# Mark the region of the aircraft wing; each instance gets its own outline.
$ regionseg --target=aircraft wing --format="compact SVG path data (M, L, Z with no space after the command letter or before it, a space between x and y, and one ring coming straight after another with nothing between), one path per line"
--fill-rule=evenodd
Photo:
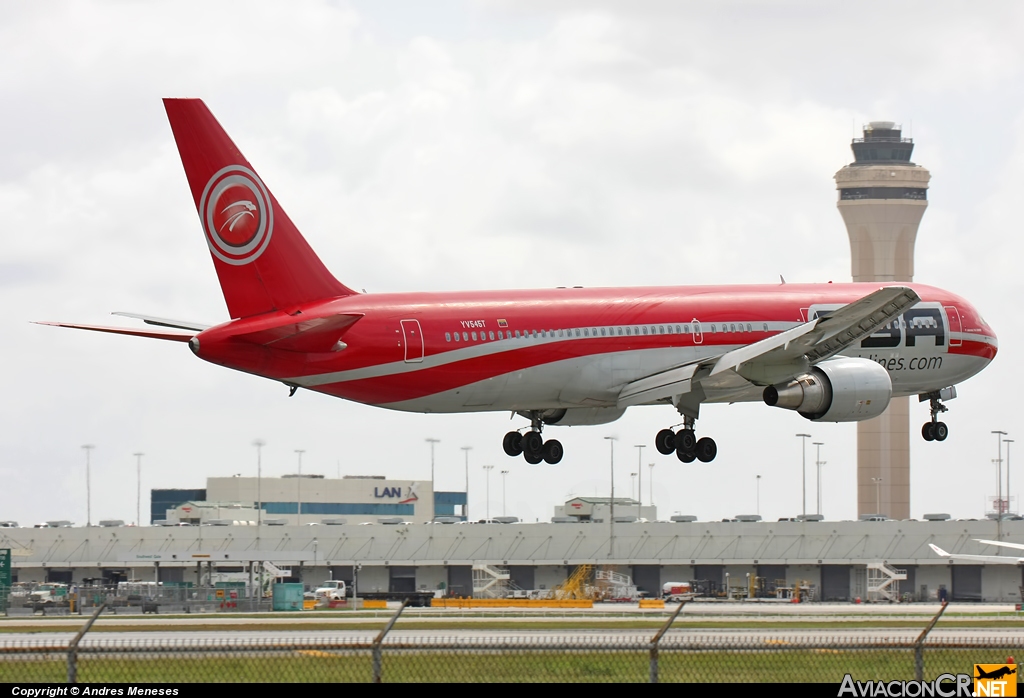
M946 551L933 544L929 544L930 548L941 557L956 560L967 560L977 562L1003 564L1019 564L1024 563L1024 558L1007 556L989 555L954 554ZM982 542L995 544L990 541L978 541ZM1024 548L1024 546L1015 546L1020 547Z
M752 384L766 386L787 380L817 363L832 357L874 332L920 301L916 292L907 287L894 286L882 288L825 316L820 317L768 338L701 361L681 366L631 382L623 387L618 398L619 408L642 404L690 392L700 385L707 388L730 389Z

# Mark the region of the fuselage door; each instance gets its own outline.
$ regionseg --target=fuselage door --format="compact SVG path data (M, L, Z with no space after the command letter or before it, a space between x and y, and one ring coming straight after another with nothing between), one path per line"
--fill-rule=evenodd
M962 346L962 324L958 309L954 306L945 306L944 309L947 316L949 336L949 346Z
M698 345L703 343L703 334L700 322L695 318L692 321L693 342Z
M424 343L420 324L418 320L414 319L401 320L404 349L404 361L408 363L422 362L424 357Z

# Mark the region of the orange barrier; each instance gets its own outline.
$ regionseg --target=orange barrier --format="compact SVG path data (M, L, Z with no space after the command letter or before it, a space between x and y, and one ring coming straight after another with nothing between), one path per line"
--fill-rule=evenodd
M483 599L461 598L433 598L430 607L437 608L467 609L474 608L567 608L584 609L593 608L593 600L557 600L549 599L545 600L527 599Z
M665 609L665 601L662 599L639 599L639 608L642 609L648 608L661 609Z
M365 609L387 609L387 602L384 600L364 600L362 603L362 607Z
M315 599L303 599L303 610L311 610L315 608L317 603Z

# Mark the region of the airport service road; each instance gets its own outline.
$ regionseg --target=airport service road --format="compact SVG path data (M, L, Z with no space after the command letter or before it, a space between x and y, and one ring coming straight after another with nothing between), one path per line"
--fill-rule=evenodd
M211 630L176 632L167 628L143 632L106 632L87 635L80 644L92 646L123 643L136 643L143 645L170 643L185 645L192 643L272 643L276 641L372 641L378 633L374 630L224 631ZM673 630L666 635L668 640L697 641L724 645L753 644L769 647L789 644L841 642L913 642L920 630L859 628L842 630L797 629L764 631L747 629ZM552 643L562 640L593 644L633 640L645 642L654 634L650 631L602 629L588 630L493 630L454 628L449 630L394 630L387 636L390 642L407 640L431 644L490 640ZM1007 630L995 629L951 629L934 629L928 638L930 642L950 640L998 642L1012 648L1024 645L1024 629ZM44 633L8 633L0 636L0 647L23 646L63 646L73 637L73 633Z

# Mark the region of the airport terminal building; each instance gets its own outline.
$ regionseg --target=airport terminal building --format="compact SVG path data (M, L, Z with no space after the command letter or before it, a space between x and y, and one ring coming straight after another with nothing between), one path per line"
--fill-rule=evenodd
M382 519L425 523L437 517L453 517L461 521L467 498L464 492L433 492L431 481L390 480L382 476L348 476L334 479L316 475L286 475L280 478L208 477L205 489L165 489L152 491L151 522L203 524L215 522L249 522L273 525L344 524L379 523Z
M631 576L637 587L653 595L668 581L706 580L724 588L744 584L749 576L814 590L814 598L826 601L867 599L871 565L881 563L904 571L906 579L899 584L901 600L934 600L943 586L952 601L1020 602L1024 578L1016 556L1007 555L1007 564L975 564L939 557L929 547L930 542L952 553L1000 555L995 548L976 541L983 539L1024 543L1024 521L778 521L691 521L679 516L677 521L633 523L580 521L498 524L379 523L371 522L328 525L235 525L43 528L0 528L0 548L10 548L15 581L81 583L89 579L111 582L130 580L203 583L214 572L246 573L254 563L266 561L291 570L294 579L313 586L327 579L357 580L360 591L398 591L423 590L471 596L473 566L482 564L505 568L517 588L545 590L562 583L578 564L606 565ZM365 500L373 502L376 498L371 481ZM415 510L411 517L421 519L424 513Z

